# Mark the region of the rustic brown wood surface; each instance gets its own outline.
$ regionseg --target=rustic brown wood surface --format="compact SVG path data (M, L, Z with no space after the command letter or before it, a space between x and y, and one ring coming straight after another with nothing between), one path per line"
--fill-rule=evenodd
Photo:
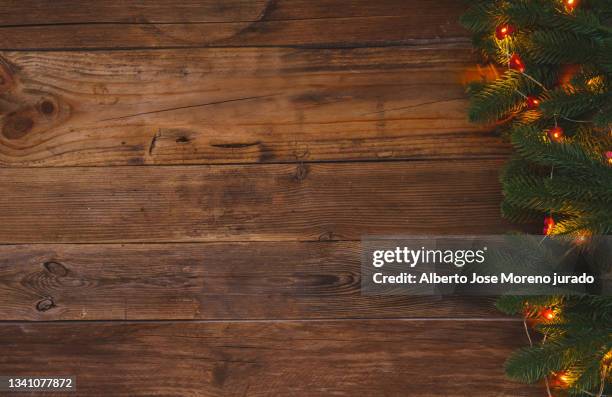
M460 0L423 0L419 2L396 0L340 2L336 1L280 0L255 1L225 0L176 2L172 1L151 2L131 1L88 1L86 6L74 1L13 1L3 1L0 7L0 49L81 49L228 46L333 46L338 47L376 45L380 46L465 40L465 34L456 21L464 7Z
M513 396L539 396L542 392L504 379L503 362L512 350L525 344L521 322L501 317L488 298L369 297L360 295L359 239L366 234L494 234L511 228L499 217L500 188L496 177L509 148L491 129L476 126L466 121L465 82L488 72L475 67L468 37L456 20L466 7L460 0L341 0L107 0L8 0L0 3L0 321L0 375L77 375L78 396Z
M183 164L282 162L332 160L369 160L415 158L473 158L505 155L509 150L499 137L467 121L463 81L476 73L467 45L444 45L440 46L330 50L299 50L272 48L94 52L0 52L0 76L4 83L0 92L0 165L13 166Z
M524 337L518 322L496 321L461 321L350 320L346 321L311 321L136 323L74 323L0 324L0 345L9 347L11 353L0 355L0 373L38 374L42 367L47 374L76 375L78 395L103 396L163 395L168 396L318 396L485 396L518 397L542 395L535 390L505 381L500 364L513 348L521 347Z
M414 19L405 21L403 28L417 31L429 25L438 27L446 26L455 32L459 31L459 26L452 16L459 15L465 7L459 2L451 0L424 0L418 3L395 0L353 0L349 2L340 2L336 0L320 0L316 1L304 0L226 0L222 2L218 0L185 0L178 2L171 0L141 1L135 0L107 0L103 2L89 1L86 7L77 7L78 3L73 0L56 0L52 3L44 0L4 0L0 9L0 26L80 23L84 24L99 23L150 23L251 22L261 18L262 11L267 11L265 20L297 20L335 18L339 19L360 17L371 18L386 16L400 16ZM427 13L421 12L425 8Z
M0 245L0 303L0 318L7 320L84 320L203 319L310 319L333 318L502 318L489 298L459 298L363 296L360 291L360 242L258 242L250 243L84 245Z
M15 168L1 170L0 179L3 193L0 197L0 241L12 243L99 242L160 242L207 241L358 240L366 234L491 234L508 229L499 214L500 190L497 179L497 170L502 161L448 161L260 165L244 166L184 166L162 167Z

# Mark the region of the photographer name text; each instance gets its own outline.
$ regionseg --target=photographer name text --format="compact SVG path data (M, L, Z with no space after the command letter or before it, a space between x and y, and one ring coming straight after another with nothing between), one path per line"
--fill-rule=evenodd
M563 275L555 273L551 275L522 275L511 273L501 273L497 275L484 275L473 273L470 275L461 274L443 275L433 272L419 274L403 273L392 275L387 275L379 272L372 275L372 281L376 284L458 284L462 285L477 284L523 284L546 285L556 286L561 285L594 284L595 280L594 276L584 273L577 275Z

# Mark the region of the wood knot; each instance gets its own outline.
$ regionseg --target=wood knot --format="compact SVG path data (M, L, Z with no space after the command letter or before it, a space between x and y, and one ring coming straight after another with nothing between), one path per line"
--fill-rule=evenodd
M298 182L305 180L309 173L309 166L305 164L301 163L297 165L295 174L293 179Z
M56 108L55 105L52 101L48 100L43 100L39 105L39 109L41 113L48 116L53 114L54 113Z
M187 136L180 136L175 139L176 144L177 143L189 143L191 140L191 138Z
M27 134L32 128L34 124L33 120L28 117L16 114L10 114L6 119L5 123L3 127L2 132L5 137L9 139L17 139L21 138Z
M318 236L318 241L332 241L333 239L333 233L332 231L328 231L323 233Z
M13 84L14 83L13 79L11 75L11 71L9 65L7 65L6 61L0 58L0 89L6 90L10 90L10 88Z
M60 263L52 261L48 261L50 262L45 262L43 265L46 270L50 273L55 275L59 277L64 277L68 274L68 270L65 266Z
M226 381L228 374L228 368L226 364L215 364L212 370L212 378L213 384L217 386L218 387L223 387L223 386Z
M57 307L56 306L52 298L48 297L39 301L36 305L36 309L41 312L45 312L55 307Z

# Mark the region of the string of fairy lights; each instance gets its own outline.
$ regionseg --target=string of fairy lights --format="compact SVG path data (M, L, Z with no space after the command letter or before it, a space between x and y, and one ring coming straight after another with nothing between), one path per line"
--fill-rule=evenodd
M508 59L506 65L508 69L516 71L540 87L545 92L549 91L545 85L532 76L526 73L526 66L520 55L516 53L510 53L508 49L504 44L517 30L514 26L508 23L505 23L498 26L495 30L495 36L498 41L500 48L506 55ZM565 133L562 127L558 125L557 119L561 118L568 121L578 123L589 123L592 121L584 120L577 120L569 118L559 114L554 114L554 127L547 131L547 136L551 141L560 143L564 141L565 137ZM515 92L525 99L525 108L528 110L536 110L542 101L536 96L526 94L515 88ZM543 235L547 236L552 234L555 226L555 222L552 212L544 217ZM578 6L579 0L564 0L565 9L570 13ZM612 165L612 151L606 151L604 156L608 164ZM554 168L551 168L550 177L552 180L554 173Z
M517 32L517 28L507 22L496 27L495 36L500 48L507 57L507 69L516 71L540 87L545 92L549 91L547 87L535 78L526 72L526 66L520 55L516 53L510 53L507 46L507 40ZM552 372L549 377L543 378L548 397L553 397L551 387L562 388L569 386L572 381L572 374L568 371ZM564 130L557 124L557 117L571 122L582 123L587 123L591 121L571 119L555 113L554 118L554 127L545 132L550 141L559 143L565 140ZM548 307L539 311L536 321L547 322L552 322L556 320L559 314L559 308ZM536 96L525 94L518 89L514 89L524 100L524 108L528 110L535 110L540 106L541 100ZM543 234L547 237L552 234L555 226L555 221L550 211L544 218ZM528 313L532 310L527 306L523 320L524 327L530 346L535 346L529 330L528 321L534 321ZM579 0L562 0L568 13L573 12L578 5ZM603 394L605 383L605 376L602 376L601 387L599 393L595 394L582 389L585 394L595 397L610 397ZM603 366L608 365L612 367L612 350L604 358ZM603 156L608 164L612 165L612 151L606 151ZM547 335L543 334L542 344L546 342ZM551 180L554 175L554 166L550 173ZM606 360L610 362L607 365Z
M552 387L559 388L565 388L569 386L573 379L572 375L570 371L558 371L553 373L548 377L544 377L544 383L547 393L547 397L554 397L551 390ZM534 343L529 330L528 321L541 321L552 322L558 317L558 311L552 308L545 308L538 313L539 318L535 319L529 318L528 313L531 309L530 307L526 307L523 323L526 335L529 342L529 346L533 347ZM612 351L610 351L602 358L602 372L600 389L597 394L584 390L580 390L585 394L595 397L612 397L603 393L605 385L605 369L608 367L612 367ZM547 337L545 333L540 343L545 344Z

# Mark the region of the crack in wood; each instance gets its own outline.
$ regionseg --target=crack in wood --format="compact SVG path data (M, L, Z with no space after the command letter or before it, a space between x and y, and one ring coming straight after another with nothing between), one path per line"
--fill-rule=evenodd
M238 143L218 144L211 144L212 148L213 147L228 149L244 148L254 146L261 144L261 141L254 141L256 142L248 143Z
M198 104L175 107L144 112L141 112L128 115L110 118L102 119L97 121L108 121L117 120L146 115L160 113L169 112L179 110L201 107L218 105L222 104L248 100L259 99L275 96L279 94L271 94L269 95L255 96L238 98L218 101L209 102Z
M440 100L424 102L411 105L393 108L386 109L382 110L378 110L374 112L364 113L360 115L364 116L378 114L394 111L416 108L429 105L433 105L462 100L467 100L467 97L459 97L451 98Z
M259 23L266 22L271 13L276 9L277 5L277 0L268 0L260 13L256 19L248 24L247 26L239 30L230 37L237 38L247 33L255 32L262 27Z
M161 130L158 130L154 135L151 141L149 146L148 151L149 156L151 156L156 144L158 138L162 136Z

